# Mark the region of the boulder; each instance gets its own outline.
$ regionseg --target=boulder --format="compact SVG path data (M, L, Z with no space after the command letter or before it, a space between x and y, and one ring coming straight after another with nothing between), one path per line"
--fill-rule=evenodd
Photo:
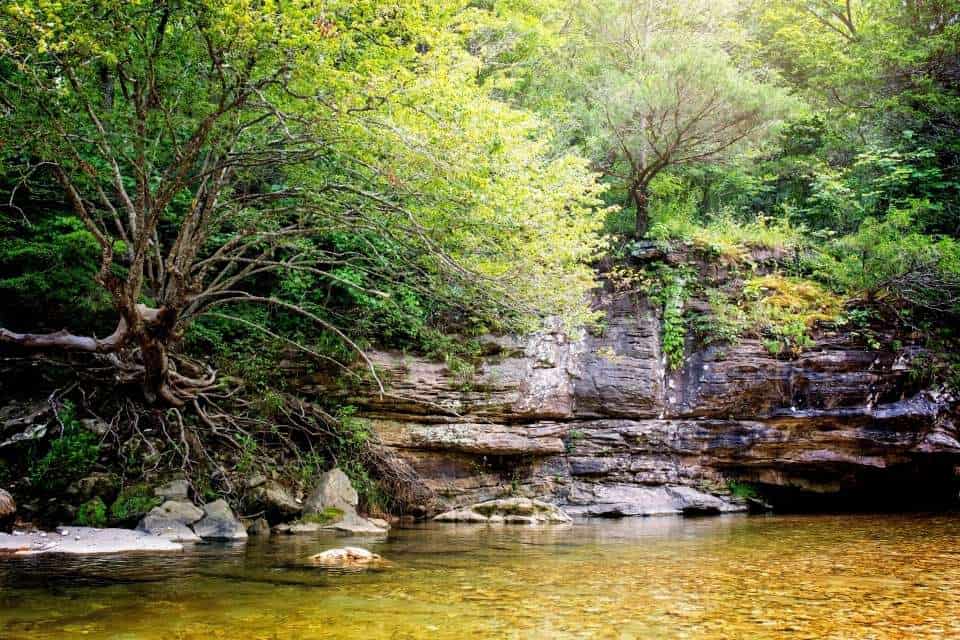
M189 484L186 479L178 478L171 481L154 489L154 495L164 498L166 500L183 501L187 501L189 494Z
M226 502L221 499L203 506L204 517L193 526L195 533L205 540L244 540L248 537L246 529Z
M121 482L117 474L101 472L93 472L71 484L67 489L67 493L83 502L99 497L108 505L116 498Z
M304 508L302 503L298 502L288 489L273 481L267 481L257 486L251 491L250 495L254 503L275 518L282 520L301 513Z
M336 468L321 475L316 487L305 503L304 508L305 519L309 521L311 516L326 516L334 509L341 515L335 522L323 523L323 528L354 534L380 534L388 532L389 524L381 520L378 524L359 515L356 510L359 498L349 479L342 470Z
M184 523L177 520L162 517L153 514L158 509L154 509L151 513L144 517L137 526L137 530L175 542L188 542L192 543L201 541L200 537Z
M555 505L538 500L526 498L505 498L478 503L466 508L453 510L439 514L433 519L440 522L495 523L536 525L539 524L560 524L569 523L573 520L561 509Z
M159 517L179 522L185 525L192 525L200 520L205 516L204 511L188 501L174 500L168 500L161 505L152 509L148 515Z
M357 547L344 547L340 548L330 549L314 555L310 557L310 561L316 564L329 565L364 565L383 561L382 557L365 549Z
M137 529L154 535L178 542L197 542L202 539L188 526L200 521L205 516L204 511L187 501L173 500L168 500L161 505L152 509L138 524Z
M354 510L359 501L358 495L346 474L337 467L321 475L316 487L306 501L303 509L305 514L314 514L321 513L327 508L336 508L346 512Z
M100 529L81 527L73 527L50 533L37 531L18 535L0 534L0 553L6 552L21 555L30 555L47 553L70 554L88 554L107 553L177 551L182 550L182 545L159 536L154 536L142 531L123 529Z
M13 498L7 491L0 489L0 531L8 530L12 524L14 520L16 512L16 504Z

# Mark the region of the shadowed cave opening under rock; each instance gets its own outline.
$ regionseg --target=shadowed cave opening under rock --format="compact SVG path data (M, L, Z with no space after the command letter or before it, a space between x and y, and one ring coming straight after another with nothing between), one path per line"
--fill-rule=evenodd
M925 459L922 463L901 465L891 468L857 472L842 480L843 487L836 491L812 491L797 486L751 483L758 497L779 513L913 512L938 511L956 509L960 486L960 478L956 474L953 461ZM838 480L836 476L823 476L813 470L802 476L802 483L807 484L821 480L825 485Z

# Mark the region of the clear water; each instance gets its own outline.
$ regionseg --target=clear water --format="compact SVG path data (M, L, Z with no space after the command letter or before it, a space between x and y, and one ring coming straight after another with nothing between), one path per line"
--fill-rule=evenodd
M594 522L561 528L430 526L392 531L388 540L343 539L325 535L274 538L237 547L204 545L177 555L21 558L0 560L0 639L13 640L56 638L177 639L454 638L960 638L960 516L883 516L724 517L699 519L657 518ZM338 573L306 565L308 555L345 543L365 545L393 562L377 571Z

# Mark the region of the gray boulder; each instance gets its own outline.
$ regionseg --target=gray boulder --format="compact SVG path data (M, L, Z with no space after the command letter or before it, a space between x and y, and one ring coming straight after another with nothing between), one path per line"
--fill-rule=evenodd
M442 522L493 523L537 525L542 524L563 524L572 522L571 517L555 505L538 500L525 498L505 498L478 503L468 507L450 511L437 515L434 520Z
M188 526L200 521L205 516L204 511L189 502L176 500L169 500L151 510L140 522L137 527L138 530L176 542L197 542L202 539Z
M205 515L204 511L190 502L177 500L169 500L151 510L149 515L163 518L179 522L185 525L191 525L202 519Z
M152 512L141 520L136 530L174 542L198 542L202 540L197 534L186 525L179 521L157 516Z
M203 539L216 540L245 540L248 536L246 529L226 502L221 499L203 506L204 517L193 526L195 533Z
M161 497L167 500L187 501L189 493L189 485L186 479L178 478L171 481L154 489L154 495Z
M278 519L284 519L299 514L304 510L304 506L294 498L288 489L273 481L267 481L253 489L250 495L254 503Z
M387 532L389 525L382 520L383 526L359 515L356 510L359 498L349 479L343 471L337 467L321 475L317 485L305 503L304 508L305 519L318 515L325 516L335 510L340 513L335 522L325 523L323 528L354 534L381 534Z
M304 504L304 513L309 514L321 513L328 508L336 508L346 512L354 510L359 501L358 495L346 474L337 467L321 475L316 487Z

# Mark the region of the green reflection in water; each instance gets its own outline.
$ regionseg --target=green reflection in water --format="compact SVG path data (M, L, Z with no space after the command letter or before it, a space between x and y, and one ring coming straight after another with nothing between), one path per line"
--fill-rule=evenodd
M0 638L11 640L73 637L158 639L197 638L960 638L960 517L886 516L735 517L696 519L658 518L595 522L560 528L434 526L393 531L388 540L350 539L394 561L390 568L342 575L306 566L302 561L311 554L348 541L327 536L277 538L240 547L202 546L175 556L23 559L0 561Z

